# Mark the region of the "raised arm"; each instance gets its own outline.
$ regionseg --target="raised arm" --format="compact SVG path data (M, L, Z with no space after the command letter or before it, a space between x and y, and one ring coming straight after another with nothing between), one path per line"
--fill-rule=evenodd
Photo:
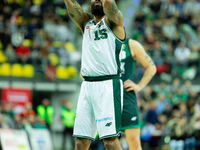
M124 23L122 14L118 8L115 2L115 0L102 0L103 8L103 10L106 16L106 21L116 36L122 40L126 39L125 38L125 36Z
M142 78L138 84L136 84L129 80L125 81L124 86L126 88L128 88L127 91L136 90L134 91L139 91L143 89L150 81L156 73L156 67L154 63L150 57L145 51L142 45L138 42L130 39L129 42L129 46L132 54L135 60L136 58L142 65L142 66L146 68L146 69Z
M105 14L108 20L109 21L115 24L116 25L121 26L123 27L124 25L123 18L122 14L118 8L115 2L115 0L102 0L103 8Z
M84 28L85 24L90 17L90 15L84 13L83 10L80 5L76 0L64 0L67 7L67 10L70 17L77 25L81 30L83 32L84 32Z

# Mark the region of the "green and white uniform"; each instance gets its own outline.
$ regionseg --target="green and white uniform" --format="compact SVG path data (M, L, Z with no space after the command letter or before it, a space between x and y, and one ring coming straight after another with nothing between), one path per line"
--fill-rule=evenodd
M120 60L119 55L121 51L123 42L118 38L114 34L107 24L104 17L101 21L96 24L93 19L89 20L85 25L82 48L82 59L81 74L85 80L82 84L78 102L76 120L75 118L74 135L75 137L91 139L94 139L98 131L100 139L117 136L120 134L121 122L121 116L123 101L123 84L120 78Z
M134 91L126 92L126 89L124 89L123 109L122 118L122 131L123 131L127 129L136 128L140 127L140 124L139 113L136 98L135 92ZM129 39L126 39L124 43L121 55L121 68L123 72L122 75L122 81L124 82L129 79L129 80L133 81L133 78L136 65L136 61L134 60L130 50L129 45L128 43Z

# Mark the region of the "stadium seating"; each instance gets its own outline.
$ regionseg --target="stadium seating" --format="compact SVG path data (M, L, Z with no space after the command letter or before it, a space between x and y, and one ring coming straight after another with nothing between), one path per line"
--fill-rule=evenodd
M50 63L54 66L58 65L59 61L59 57L55 54L54 53L50 53L49 55Z
M0 68L0 75L3 76L10 76L11 74L11 67L9 63L3 63Z
M41 5L42 4L42 0L33 0L33 4L36 5Z
M11 75L14 77L22 77L23 73L23 68L21 64L16 64L18 63L14 64L13 64L11 68Z
M32 44L32 40L28 39L26 39L23 41L23 45L27 47L30 47Z
M65 48L66 49L69 51L75 51L76 50L73 43L69 42L67 42L67 44L66 42L64 46Z
M0 63L5 63L7 60L7 58L4 54L2 50L0 50Z
M34 66L29 64L27 64L23 66L23 77L33 78L34 76Z
M68 76L71 78L73 78L77 76L78 72L77 68L73 66L69 66L66 68Z
M68 79L69 78L69 74L67 72L66 68L62 66L58 66L56 69L56 75L58 79Z

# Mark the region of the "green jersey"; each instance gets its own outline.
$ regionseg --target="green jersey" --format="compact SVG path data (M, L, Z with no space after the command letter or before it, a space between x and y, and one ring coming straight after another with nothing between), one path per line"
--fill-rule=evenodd
M140 127L139 111L138 109L136 97L135 91L133 91L127 92L124 87L123 104L122 123L122 128L121 130L123 131L127 129L138 128ZM126 39L124 43L123 48L121 54L121 70L123 71L122 76L122 80L123 82L129 79L133 82L133 78L136 65L136 61L134 60L130 50L129 43L128 45L129 39Z
M129 39L126 39L123 45L123 48L121 54L121 64L122 76L122 80L123 82L127 80L127 79L131 79L129 80L133 81L133 78L136 65L136 61L134 60L130 50L129 45L128 43Z

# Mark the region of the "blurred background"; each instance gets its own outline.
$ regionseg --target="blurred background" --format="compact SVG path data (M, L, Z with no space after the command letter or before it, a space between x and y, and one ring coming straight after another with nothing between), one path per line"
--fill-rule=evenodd
M67 13L63 0L0 0L0 95L1 99L0 108L0 136L2 149L15 150L21 149L26 150L70 150L74 148L74 139L71 137L81 82L79 75L80 70L82 35L80 31L77 27L70 19ZM141 127L141 137L142 145L144 150L156 150L160 149L165 150L200 150L200 144L200 43L200 0L116 0L119 8L123 13L127 36L140 42L145 48L147 52L152 58L157 68L157 73L149 85L142 91L137 94L138 106L140 111ZM143 75L144 69L138 62L134 81L138 83ZM96 141L91 144L91 150L104 150L102 143L97 137ZM90 13L90 0L78 0L85 12ZM128 150L128 145L123 133L120 142L124 150ZM19 141L19 135L23 140Z

